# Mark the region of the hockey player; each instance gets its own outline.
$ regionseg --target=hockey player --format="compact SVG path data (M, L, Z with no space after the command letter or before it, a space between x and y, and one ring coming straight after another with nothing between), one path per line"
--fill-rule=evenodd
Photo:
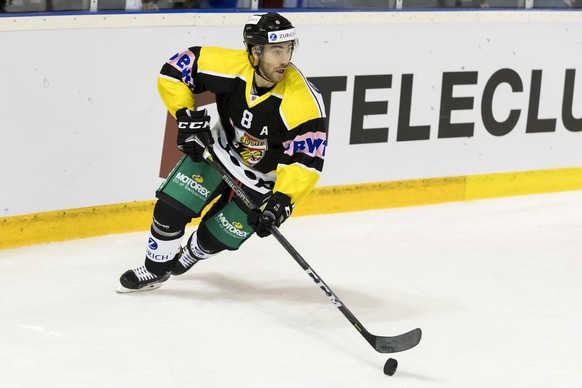
M158 80L158 89L162 100L170 113L176 118L178 127L178 147L185 155L158 189L144 264L121 275L119 293L156 289L172 275L183 274L199 261L208 259L224 250L237 250L254 232L260 237L268 236L270 225L280 226L290 215L294 205L307 196L317 183L323 166L326 144L325 111L320 93L290 61L297 44L295 29L289 20L275 12L251 16L244 28L243 35L246 51L212 47L192 47L173 56L162 68ZM205 149L237 179L242 188L261 208L250 213L202 156ZM208 90L215 94L219 120L211 130L206 110L196 110L194 95ZM200 217L203 209L216 198L215 203L203 216L197 230L188 239L183 248L182 243L186 225L194 218Z

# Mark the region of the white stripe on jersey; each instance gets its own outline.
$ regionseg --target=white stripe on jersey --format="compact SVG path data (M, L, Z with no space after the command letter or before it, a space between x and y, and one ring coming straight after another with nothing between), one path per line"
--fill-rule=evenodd
M301 72L294 64L290 63L289 66L293 67L301 76L304 80L317 105L319 113L322 118L326 117L325 109L321 109L324 107L323 97L317 89Z

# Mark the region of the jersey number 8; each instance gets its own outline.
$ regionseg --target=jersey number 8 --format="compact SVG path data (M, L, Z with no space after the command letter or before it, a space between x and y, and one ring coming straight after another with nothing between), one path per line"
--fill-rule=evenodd
M242 117L241 122L242 127L243 127L250 130L251 126L253 115L250 111L246 110L245 110Z

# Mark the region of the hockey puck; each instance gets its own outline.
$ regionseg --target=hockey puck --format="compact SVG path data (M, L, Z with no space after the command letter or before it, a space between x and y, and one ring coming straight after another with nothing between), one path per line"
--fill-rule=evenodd
M398 365L397 359L389 358L386 362L383 370L385 375L392 376L396 372Z

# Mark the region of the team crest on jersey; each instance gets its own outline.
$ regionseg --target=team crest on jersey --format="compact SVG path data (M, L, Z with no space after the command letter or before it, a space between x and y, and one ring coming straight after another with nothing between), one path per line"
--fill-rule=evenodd
M262 160L268 148L267 140L254 137L247 132L233 125L235 132L235 141L237 145L236 149L243 161L248 166L253 166Z

